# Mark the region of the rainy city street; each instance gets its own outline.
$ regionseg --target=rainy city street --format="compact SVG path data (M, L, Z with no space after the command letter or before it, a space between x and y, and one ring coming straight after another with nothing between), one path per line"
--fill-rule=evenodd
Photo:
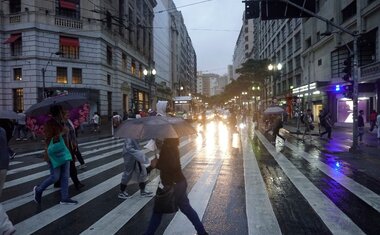
M379 234L380 212L380 185L378 175L364 172L353 165L345 161L337 154L322 152L317 147L326 143L315 136L312 142L301 142L297 136L285 130L286 142L279 140L273 146L270 133L266 134L257 127L255 131L252 122L245 125L240 125L239 132L232 133L232 129L223 122L216 120L208 122L205 126L195 123L198 134L190 137L181 138L180 149L182 169L188 182L188 194L191 204L197 212L209 234L375 234ZM87 165L85 169L78 170L79 178L85 186L77 191L71 183L69 192L73 199L78 201L78 205L59 205L59 190L50 186L44 193L40 207L33 200L32 188L48 175L46 164L41 160L41 151L35 142L14 145L14 149L21 148L28 151L21 153L12 161L3 193L3 205L19 234L52 234L57 232L59 227L60 234L142 234L148 225L153 206L152 198L140 197L136 183L129 186L127 191L134 196L126 200L117 198L123 167L121 155L123 140L108 137L106 131L98 136L81 136L80 147ZM194 228L181 212L165 215L159 228L157 234L196 234ZM150 172L147 188L154 192L158 185L157 170ZM153 153L145 149L148 156L153 157Z

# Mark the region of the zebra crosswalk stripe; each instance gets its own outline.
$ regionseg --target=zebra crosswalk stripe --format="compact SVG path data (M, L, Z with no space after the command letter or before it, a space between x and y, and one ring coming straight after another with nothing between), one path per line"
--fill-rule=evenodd
M259 131L255 131L257 136L285 173L298 190L304 197L310 205L319 216L333 234L366 234L344 213L326 196L303 175L282 153L277 153L275 149L268 141Z
M244 175L246 198L246 207L248 230L248 235L257 234L270 234L274 235L281 234L281 230L273 210L264 181L260 172L256 158L248 138L246 132L243 132L242 134L244 166Z

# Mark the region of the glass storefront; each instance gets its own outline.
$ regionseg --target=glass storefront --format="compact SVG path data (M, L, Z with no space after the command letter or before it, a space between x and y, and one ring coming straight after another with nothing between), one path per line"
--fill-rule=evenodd
M337 122L346 123L352 123L353 121L353 101L349 99L343 98L342 98L337 101ZM364 113L363 117L365 121L366 120L367 108L367 104L368 100L363 98L358 100L358 111L363 109Z

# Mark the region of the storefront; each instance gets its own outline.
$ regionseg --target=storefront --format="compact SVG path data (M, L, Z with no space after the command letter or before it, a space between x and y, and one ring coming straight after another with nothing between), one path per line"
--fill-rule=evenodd
M149 93L145 88L134 86L132 84L132 98L131 102L132 106L131 108L134 112L138 112L139 110L143 110L147 111L150 107L149 106Z

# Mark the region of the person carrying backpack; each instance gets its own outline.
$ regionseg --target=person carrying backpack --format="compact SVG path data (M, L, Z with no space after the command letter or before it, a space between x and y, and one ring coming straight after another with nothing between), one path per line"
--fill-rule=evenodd
M312 140L311 131L314 130L313 120L314 121L313 115L311 111L311 109L307 109L306 113L301 120L305 125L305 128L302 139L304 142L304 140L306 133L308 133L310 138L310 140Z

